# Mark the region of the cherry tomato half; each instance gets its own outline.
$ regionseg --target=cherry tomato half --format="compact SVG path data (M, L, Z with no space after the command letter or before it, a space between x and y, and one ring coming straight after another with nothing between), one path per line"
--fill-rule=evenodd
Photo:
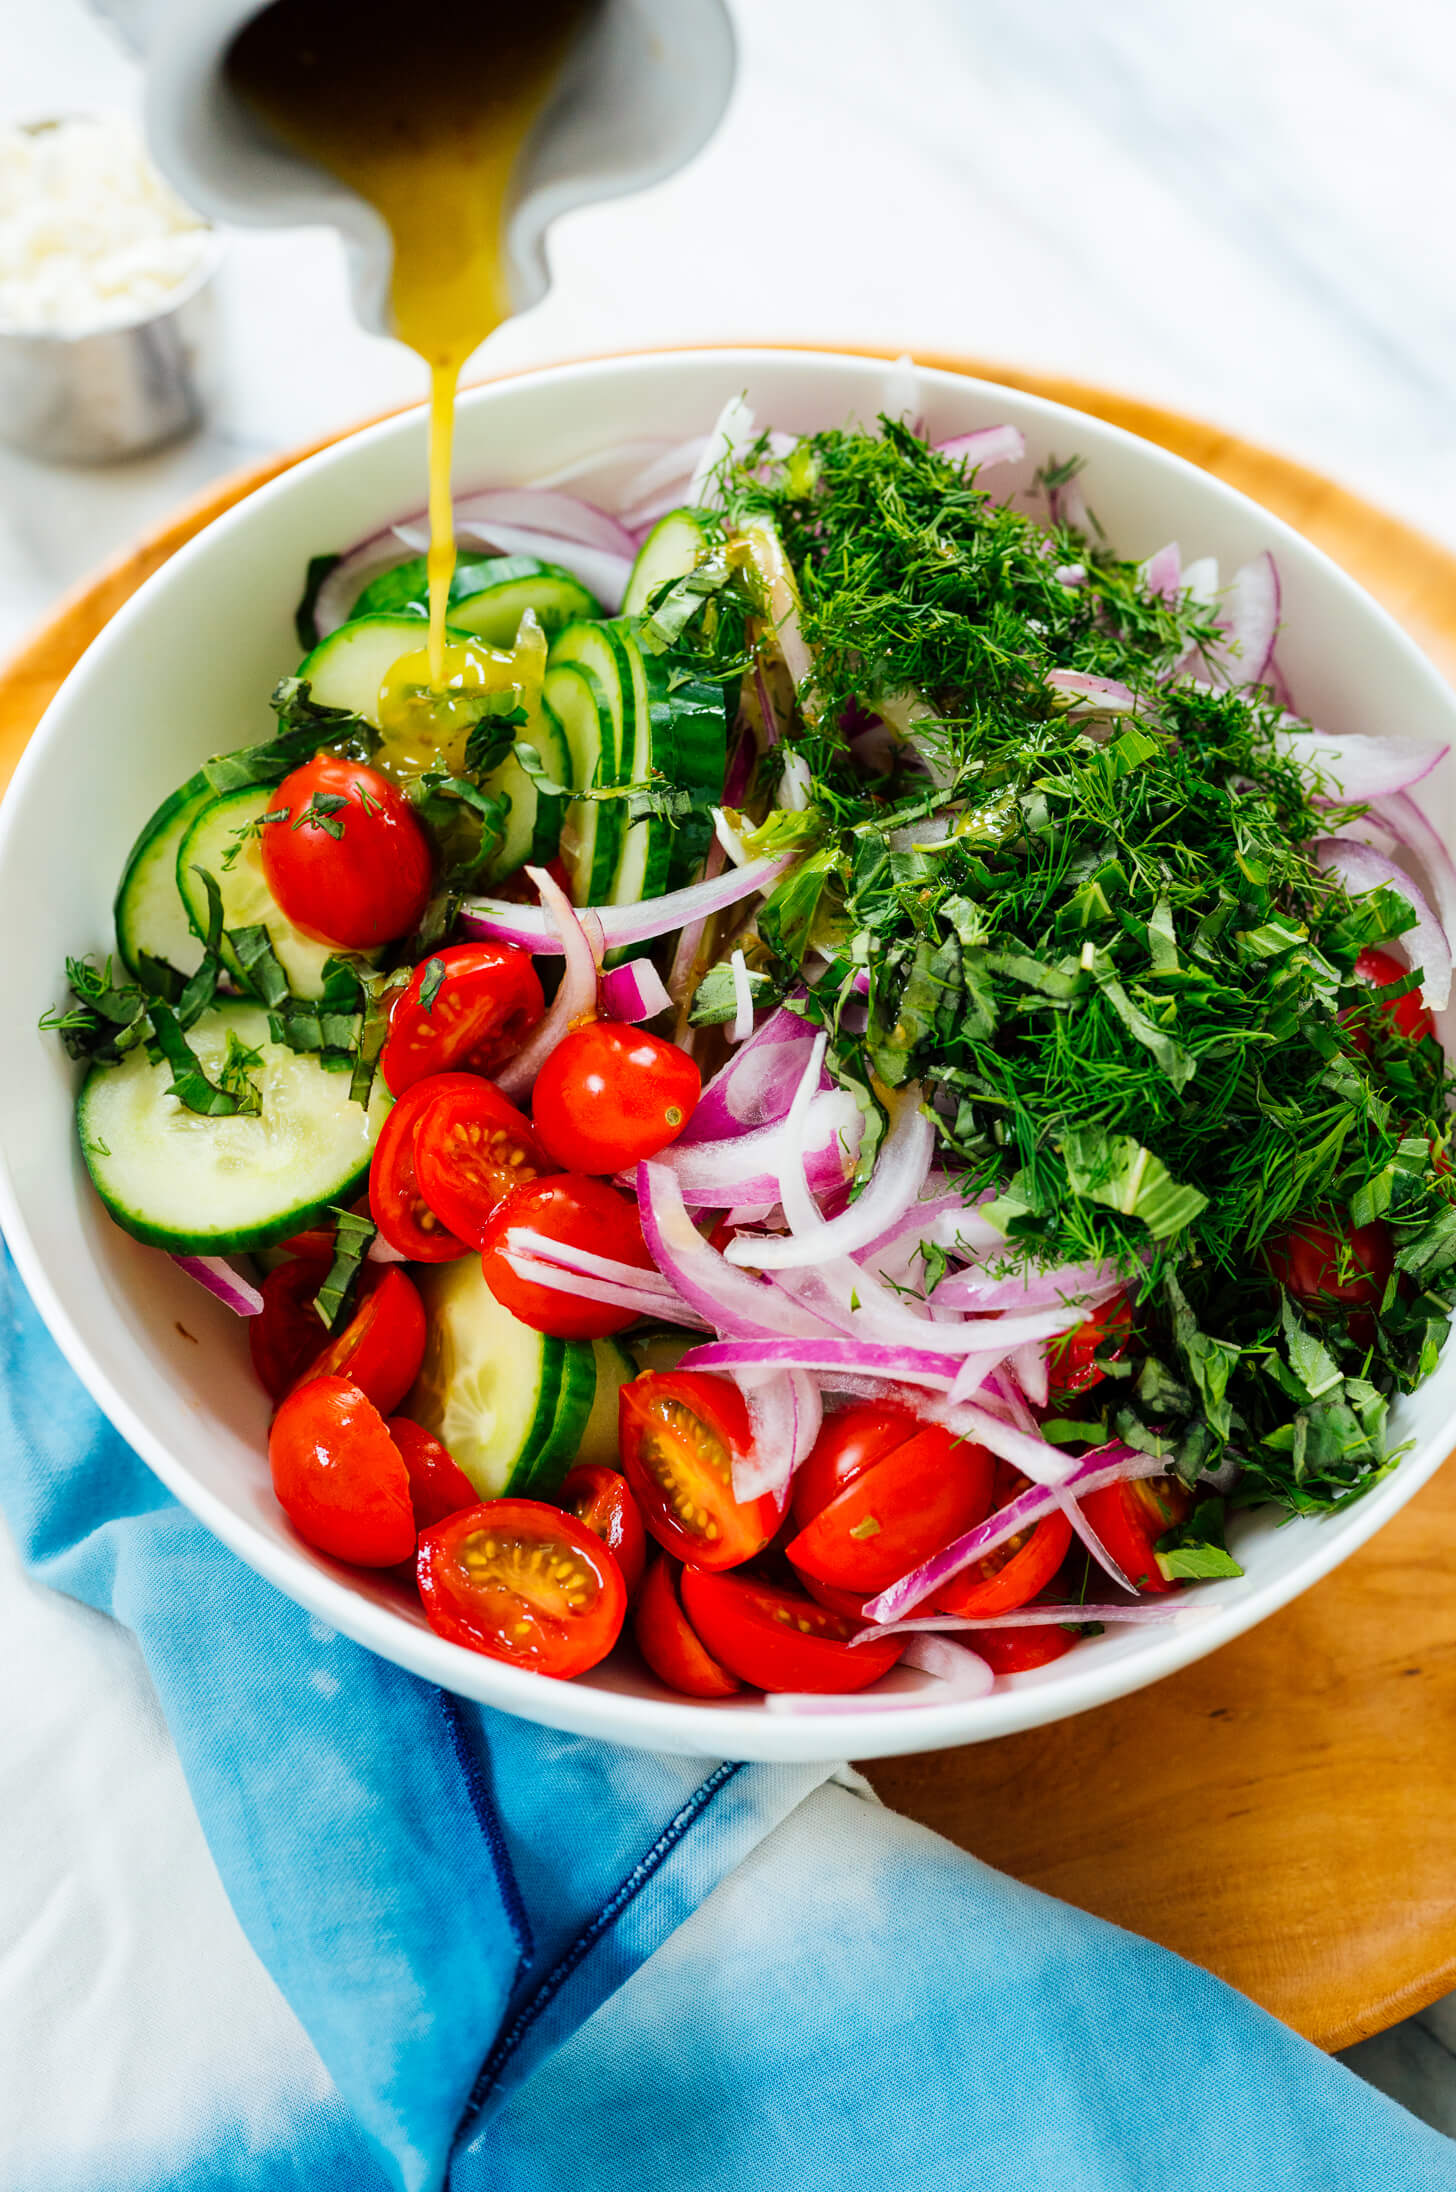
M825 1417L819 1436L793 1481L793 1514L800 1527L807 1525L852 1481L918 1433L922 1422L910 1410L893 1404L858 1402Z
M1104 1380L1106 1373L1096 1358L1100 1355L1120 1356L1125 1350L1131 1333L1131 1305L1126 1295L1118 1294L1091 1312L1084 1322L1073 1330L1050 1341L1048 1348L1048 1373L1052 1389L1063 1396L1083 1393Z
M661 1150L680 1135L698 1101L702 1082L695 1061L675 1045L640 1028L609 1021L596 1021L568 1033L542 1064L532 1092L532 1118L547 1149L566 1168L590 1174L614 1174Z
M1390 1227L1381 1219L1359 1228L1327 1226L1314 1218L1296 1220L1285 1232L1266 1241L1263 1254L1273 1277L1309 1308L1339 1304L1366 1307L1379 1303L1393 1267L1394 1245Z
M732 1494L732 1453L746 1453L752 1440L747 1408L737 1387L726 1379L702 1372L645 1373L622 1387L619 1396L620 1449L624 1471L649 1531L668 1552L706 1569L727 1569L750 1559L772 1539L780 1519L780 1506L769 1494L741 1504Z
M529 1121L486 1079L453 1074L421 1115L415 1134L414 1161L420 1190L427 1204L456 1237L478 1249L483 1246L491 1216L509 1190L557 1170L536 1139Z
M422 1531L467 1507L479 1505L479 1494L440 1441L410 1418L395 1415L385 1424L405 1464L417 1527Z
M374 1151L370 1169L369 1206L376 1227L388 1243L410 1261L441 1262L468 1254L467 1244L453 1237L426 1201L419 1182L415 1157L417 1132L422 1117L436 1097L459 1086L473 1094L476 1081L467 1075L441 1075L413 1085L394 1105L385 1120Z
M601 1463L580 1463L567 1474L558 1501L564 1511L572 1514L607 1545L618 1562L629 1597L634 1597L646 1564L647 1542L640 1511L621 1473Z
M484 1231L482 1261L486 1281L494 1298L530 1327L555 1338L582 1339L608 1336L632 1324L640 1312L591 1299L578 1282L559 1290L517 1273L510 1261L513 1232L527 1229L566 1244L646 1270L654 1269L643 1238L636 1202L600 1180L565 1172L514 1189L499 1202Z
M992 1551L987 1558L962 1571L939 1591L934 1602L941 1610L955 1615L982 1617L1012 1611L1031 1600L1047 1585L1066 1557L1073 1529L1067 1516L1059 1508ZM1028 1480L1004 1463L996 1463L994 1505L1000 1509L1027 1487Z
M323 1377L296 1388L280 1404L269 1435L269 1461L276 1495L298 1533L317 1549L359 1566L388 1567L409 1558L415 1548L416 1530L406 1466L377 1409L359 1388L338 1377Z
M805 1571L799 1578L807 1595L820 1605L858 1620L863 1619L863 1610L868 1594L850 1591L825 1583Z
M1049 1623L1041 1626L977 1631L965 1635L964 1642L986 1661L996 1675L1008 1675L1032 1670L1057 1660L1082 1640L1075 1632L1057 1623Z
M904 1651L904 1637L886 1637L852 1650L850 1643L860 1624L809 1599L752 1577L715 1573L690 1566L684 1569L680 1584L684 1612L708 1650L737 1676L766 1691L852 1692L863 1688L889 1671Z
M366 765L322 752L286 778L275 793L261 836L262 864L268 885L282 910L297 927L318 940L364 951L407 934L417 924L431 893L431 857L426 836L407 799L384 775Z
M628 1594L610 1549L580 1522L544 1502L501 1498L458 1512L424 1532L418 1544L417 1577L425 1613L435 1631L449 1641L541 1674L568 1679L598 1664L614 1646L625 1618Z
M1415 989L1390 1002L1377 1000L1390 1032L1414 1042L1435 1034L1434 1018L1420 989ZM1403 980L1410 970L1393 956L1376 948L1366 947L1355 961L1355 974L1378 988ZM1356 1029L1355 1042L1361 1050L1369 1049L1365 1029Z
M519 1050L545 1010L542 989L529 954L513 946L491 942L475 942L444 948L419 965L393 1007L379 1066L387 1086L396 1096L425 1077L455 1070L490 1075Z
M711 1656L687 1619L680 1602L677 1564L664 1554L658 1554L647 1574L634 1610L634 1637L645 1661L658 1678L680 1694L700 1698L730 1697L742 1687L737 1678Z
M883 1459L861 1473L808 1523L784 1549L794 1568L841 1588L864 1593L880 1591L984 1519L990 1508L994 1476L993 1457L983 1448L958 1439L940 1425L924 1425Z
M248 1320L248 1337L251 1362L260 1382L273 1401L281 1399L327 1340L327 1329L313 1304L332 1264L332 1249L320 1256L302 1257L279 1265L265 1276L261 1284L262 1312Z
M363 1391L383 1416L393 1413L418 1376L426 1345L426 1321L423 1305L414 1284L398 1266L390 1266L373 1286L345 1327L334 1334L301 1375L300 1384L318 1377L343 1378Z
M1187 1518L1193 1506L1192 1496L1178 1479L1167 1475L1111 1485L1087 1495L1081 1502L1082 1512L1133 1585L1141 1592L1161 1593L1177 1586L1160 1571L1156 1558L1156 1540Z

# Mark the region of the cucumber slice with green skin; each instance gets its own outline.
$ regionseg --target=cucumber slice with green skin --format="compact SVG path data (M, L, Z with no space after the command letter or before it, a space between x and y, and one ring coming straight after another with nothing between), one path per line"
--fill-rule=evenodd
M541 863L557 856L566 801L541 792L512 754L483 780L482 789L510 802L502 846L483 872L486 885L504 881L530 859ZM571 783L569 753L561 725L543 698L516 735L534 747L549 775L558 783Z
M324 639L300 664L297 676L308 681L314 703L346 709L378 728L379 695L385 677L402 656L425 649L428 640L419 617L401 614L380 615L355 618ZM456 639L467 636L446 628Z
M569 756L569 772L562 780L581 790L616 781L615 729L612 713L595 674L584 666L564 663L548 668L544 685L544 699L560 724ZM575 801L568 804L559 835L559 851L571 882L571 894L576 905L603 904L615 874L622 827L620 803Z
M115 900L114 917L120 955L131 976L150 989L143 954L166 962L186 977L201 964L202 948L179 893L176 879L179 846L199 813L215 797L204 775L199 772L163 802L141 832L126 862Z
M527 1478L512 1480L511 1491L528 1497L557 1501L565 1476L580 1462L599 1462L615 1469L619 1464L619 1390L636 1374L630 1359L613 1339L601 1339L590 1343L590 1361L567 1365L558 1409L549 1439L532 1460Z
M696 515L686 509L670 512L653 528L637 555L624 592L622 607L623 615L637 615L644 611L652 595L663 585L688 574L713 545L715 537Z
M556 566L542 565L529 575L502 579L450 603L449 620L454 627L474 634L492 646L508 652L514 646L521 616L531 608L549 638L577 620L601 617L601 606L582 583L570 573Z
M495 1300L484 1278L478 1257L472 1255L416 1274L426 1309L428 1338L421 1374L405 1405L405 1412L441 1440L484 1501L527 1489L540 1466L543 1482L554 1466L546 1461L565 1392L576 1409L586 1389L585 1420L597 1379L592 1344L548 1338L525 1325Z
M350 620L376 614L428 615L427 557L420 555L403 559L398 565L377 575L359 592L350 611ZM547 568L532 556L457 559L447 599L450 604L502 582L531 576Z
M261 1248L316 1223L329 1206L352 1202L367 1180L370 1152L390 1102L379 1075L368 1113L349 1096L350 1076L324 1070L316 1054L295 1052L270 1040L267 1013L256 1004L228 1001L202 1014L187 1037L214 1083L227 1056L229 1030L262 1057L250 1076L261 1091L259 1115L203 1116L187 1110L170 1092L172 1069L165 1061L150 1064L143 1044L116 1065L93 1065L77 1100L78 1135L92 1180L113 1219L137 1239L174 1253L213 1254Z
M258 822L278 805L278 787L249 786L213 799L197 813L178 850L174 882L197 936L206 934L209 908L206 890L197 869L205 869L217 882L222 900L224 932L219 953L232 974L248 986L227 931L263 924L294 996L314 1000L324 994L324 969L341 947L309 937L292 923L277 904L263 870ZM377 960L378 951L357 956ZM267 827L285 828L290 825L280 822Z
M673 827L662 815L648 815L626 825L608 902L615 904L634 904L661 895L666 888L671 859ZM632 682L635 743L631 757L624 757L620 772L623 781L647 784L654 779L654 769L664 769L663 738L667 717L666 709L654 714L652 684L646 659L637 643L635 620L617 619L610 626L620 645L620 654Z

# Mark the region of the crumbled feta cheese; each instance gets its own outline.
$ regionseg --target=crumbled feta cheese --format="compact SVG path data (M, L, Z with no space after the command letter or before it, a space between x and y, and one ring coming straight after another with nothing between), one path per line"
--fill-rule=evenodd
M121 116L71 117L43 129L0 129L0 330L70 335L133 322L165 308L172 295L194 275L208 248L209 226L179 200L152 167L136 128Z

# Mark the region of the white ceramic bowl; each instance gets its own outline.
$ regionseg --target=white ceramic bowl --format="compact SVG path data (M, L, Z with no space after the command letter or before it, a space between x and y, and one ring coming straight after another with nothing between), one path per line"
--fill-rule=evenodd
M113 1228L90 1190L73 1134L73 1069L36 1020L57 998L64 955L109 945L111 892L132 837L153 806L206 756L268 733L270 687L298 658L291 617L308 556L353 542L423 502L425 424L418 411L371 428L298 466L221 517L147 582L88 650L46 713L0 813L0 932L11 940L4 967L5 1072L0 1078L0 1218L26 1282L65 1355L111 1420L171 1488L230 1548L316 1616L427 1679L505 1710L573 1731L666 1751L774 1760L870 1757L986 1739L1083 1711L1168 1674L1252 1626L1333 1569L1388 1519L1442 1462L1456 1412L1456 1358L1449 1346L1433 1379L1393 1411L1394 1435L1412 1450L1373 1494L1329 1523L1245 1517L1235 1535L1246 1578L1192 1592L1169 1625L1112 1631L980 1700L887 1710L861 1704L813 1718L771 1715L759 1701L705 1705L670 1696L624 1648L609 1665L574 1683L554 1683L438 1640L400 1588L317 1557L291 1531L271 1493L265 1451L268 1408L250 1373L242 1327L166 1262ZM1226 573L1261 548L1275 551L1285 588L1280 658L1301 710L1332 732L1402 728L1456 741L1456 699L1427 661L1362 590L1290 529L1205 473L1111 426L1044 401L943 372L922 374L925 414L935 439L1009 418L1023 429L1030 453L1020 482L1046 459L1085 455L1088 497L1121 552L1140 557L1177 537L1187 557L1217 553ZM672 354L562 367L469 392L460 406L456 476L461 486L527 482L593 450L645 435L704 431L728 395L744 389L760 421L794 431L874 416L884 399L885 366L844 356L745 350ZM1456 763L1450 760L1416 794L1441 827L1451 821ZM934 1696L928 1677L891 1678Z

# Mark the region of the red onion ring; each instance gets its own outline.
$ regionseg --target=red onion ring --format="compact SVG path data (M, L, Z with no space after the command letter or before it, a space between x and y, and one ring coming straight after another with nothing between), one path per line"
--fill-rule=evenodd
M692 921L723 910L769 887L801 856L793 853L752 861L721 876L630 905L580 909L596 915L605 949L609 951L658 938ZM511 943L535 955L555 955L563 950L561 930L546 914L501 899L475 898L463 902L458 923L463 934Z
M564 977L550 1008L521 1051L494 1075L497 1087L514 1102L526 1096L542 1064L575 1023L596 1016L598 1001L598 973L601 956L601 945L591 938L576 910L549 871L528 865L524 871L538 890L543 910L555 923L565 957Z
M202 1288L236 1315L250 1317L259 1314L264 1307L262 1293L251 1282L240 1275L224 1257L175 1255L170 1259Z

